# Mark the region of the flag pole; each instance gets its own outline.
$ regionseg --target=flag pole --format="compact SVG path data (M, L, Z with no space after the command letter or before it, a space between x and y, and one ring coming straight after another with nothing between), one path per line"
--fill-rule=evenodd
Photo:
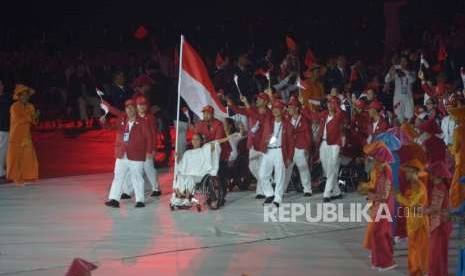
M176 180L177 162L178 162L177 158L178 144L179 134L178 136L179 128L179 120L180 104L181 96L180 98L181 92L180 94L181 88L181 75L182 69L183 51L183 47L184 37L185 36L181 35L180 44L179 56L178 77L178 85L177 106L177 114L176 123L175 150L174 167L173 182L173 186Z

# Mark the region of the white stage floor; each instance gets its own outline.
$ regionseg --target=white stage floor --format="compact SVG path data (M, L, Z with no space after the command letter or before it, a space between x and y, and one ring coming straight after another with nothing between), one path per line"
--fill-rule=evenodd
M254 192L232 192L228 194L225 208L218 211L204 211L198 214L195 210L170 211L168 204L172 176L166 172L161 174L161 181L164 194L161 198L149 199L145 209L135 209L132 201L123 201L119 210L103 206L113 174L100 174L42 180L28 187L0 186L0 275L43 276L64 276L73 258L78 257L95 263L100 267L92 275L113 276L128 275L132 276L159 275L246 275L251 276L294 275L374 275L379 274L370 268L369 252L363 249L361 245L365 229L364 225L355 223L311 223L304 221L296 223L263 223L262 200L254 200ZM406 275L407 257L406 241L396 245L395 254L399 267L392 271L379 272L380 275ZM284 202L321 202L321 194L317 194L309 199L292 193L285 197ZM362 198L356 194L348 194L341 202L363 202ZM456 251L450 249L450 275L455 269Z

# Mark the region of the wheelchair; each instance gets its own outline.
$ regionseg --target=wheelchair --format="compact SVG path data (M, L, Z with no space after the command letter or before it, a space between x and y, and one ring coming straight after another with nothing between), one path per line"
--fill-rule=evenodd
M196 183L193 193L189 197L184 197L179 198L179 204L175 203L171 200L169 204L171 211L187 209L194 207L196 208L198 212L202 211L203 206L207 206L210 210L217 210L224 205L225 189L221 187L218 177L207 174L202 178L200 182ZM173 197L176 195L173 191Z

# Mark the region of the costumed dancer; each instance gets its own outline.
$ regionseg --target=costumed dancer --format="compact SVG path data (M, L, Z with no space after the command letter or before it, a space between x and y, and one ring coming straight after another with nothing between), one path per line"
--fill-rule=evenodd
M437 276L448 275L448 251L449 240L452 230L452 225L448 218L447 214L449 209L449 198L448 183L452 177L444 161L439 161L429 165L426 169L429 175L429 181L431 182L432 186L431 192L428 198L428 206L423 209L422 213L429 216L430 229L429 248L429 257L428 276Z
M465 147L464 143L465 137L465 107L459 107L448 110L453 117L457 124L457 126L454 131L453 138L453 143L451 147L451 151L454 156L455 161L455 165L454 172L451 184L450 193L450 197L451 207L456 207L460 205L465 199L465 187L459 184L459 178L465 175Z
M421 209L427 205L427 189L423 179L426 175L424 171L424 165L417 159L413 159L402 165L401 168L405 173L406 180L410 183L409 187L404 194L396 191L395 195L397 200L404 208L404 212L402 212L407 218L408 252L408 268L410 275L424 275L428 269L428 261L429 225L427 216L422 216Z
M392 228L389 219L384 216L390 216L393 211L392 182L392 173L389 164L393 162L393 157L390 151L384 143L380 141L376 141L369 144L365 145L363 149L368 158L373 159L373 166L370 172L370 181L366 183L361 183L359 190L362 194L367 194L370 206L370 216L372 221L368 223L363 244L363 246L371 251L371 256L372 268L381 271L393 269L397 266L393 258ZM383 217L377 217L383 215Z
M22 84L17 84L14 90L13 100L15 101L10 108L10 129L7 156L7 167L6 178L13 181L17 185L23 186L30 181L34 181L38 179L38 162L31 135L31 126L38 124L40 113L29 101L31 95L35 93L33 89Z

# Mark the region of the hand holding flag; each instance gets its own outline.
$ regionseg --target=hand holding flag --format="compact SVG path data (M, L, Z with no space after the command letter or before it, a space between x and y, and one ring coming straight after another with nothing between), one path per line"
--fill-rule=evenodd
M425 58L424 58L423 54L421 54L420 61L420 71L421 69L422 64L427 70L429 68L429 64Z
M242 98L242 94L238 84L238 77L235 73L234 77L234 81L238 90L239 93Z
M103 98L101 97L105 95L104 94L100 89L96 88L96 92L99 97L100 97L101 101L100 106L103 111L104 109L105 114L103 115L105 116L109 113L109 109L108 106L103 103Z

